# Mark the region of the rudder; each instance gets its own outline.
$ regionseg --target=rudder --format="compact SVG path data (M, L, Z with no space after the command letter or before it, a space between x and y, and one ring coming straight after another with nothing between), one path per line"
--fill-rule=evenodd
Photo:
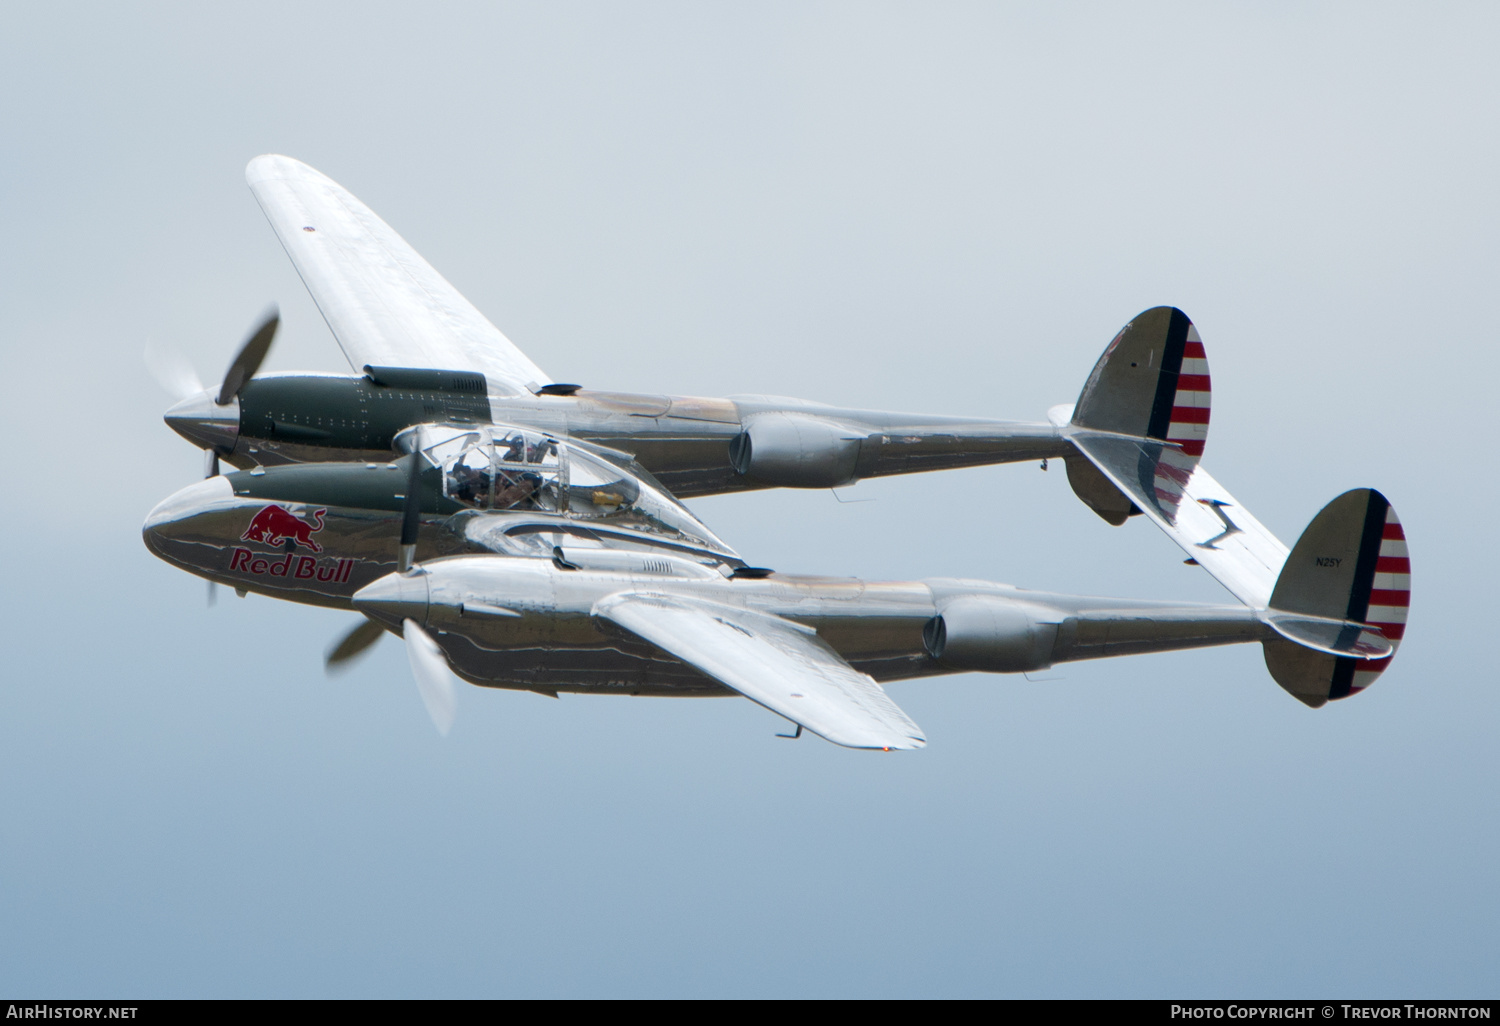
M1071 425L1076 428L1168 442L1170 448L1160 467L1165 477L1158 485L1171 492L1180 480L1185 481L1203 454L1209 424L1211 389L1209 370L1202 341L1192 322L1179 308L1162 306L1140 313L1117 334L1096 363L1072 412ZM1117 526L1141 510L1102 475L1088 459L1071 456L1067 461L1068 478L1077 496L1106 521Z
M1346 621L1378 629L1391 646L1391 653L1381 658L1366 659L1317 651L1298 643L1289 632L1263 643L1267 669L1283 688L1312 707L1349 696L1369 686L1387 668L1404 634L1410 594L1410 561L1403 529L1389 501L1375 489L1355 489L1337 497L1318 514L1292 549L1270 599L1272 617L1287 614Z
M1194 325L1179 308L1157 306L1138 315L1117 334L1100 358L1085 385L1074 409L1072 423L1077 427L1176 442L1187 455L1201 457L1207 437L1211 391L1210 376L1203 343Z

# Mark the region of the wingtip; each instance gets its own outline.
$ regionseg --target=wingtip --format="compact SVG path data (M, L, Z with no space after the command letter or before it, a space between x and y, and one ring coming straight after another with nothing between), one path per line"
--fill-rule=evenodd
M254 158L247 164L245 173L247 184L253 187L265 181L290 179L308 181L332 182L325 175L303 162L291 157L279 154L264 154Z
M923 737L910 735L899 739L882 739L873 743L868 741L850 742L833 741L846 747L885 752L915 750L926 748L927 740Z

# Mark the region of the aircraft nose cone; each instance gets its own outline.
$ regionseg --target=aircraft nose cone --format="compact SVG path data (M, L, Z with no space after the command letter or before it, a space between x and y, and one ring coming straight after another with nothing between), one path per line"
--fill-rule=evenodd
M238 397L221 406L216 403L212 394L204 391L181 401L169 409L163 416L168 426L195 445L224 452L230 452L236 444L240 425L240 408Z
M427 624L429 601L428 574L418 571L405 574L393 573L380 578L356 592L352 599L355 608L381 623L398 628L402 621L408 618L423 626Z
M216 476L195 483L180 490L158 504L149 514L143 526L143 537L148 547L159 556L165 557L167 543L195 539L205 529L200 519L204 514L211 514L218 503L232 503L234 496L232 487L224 477Z

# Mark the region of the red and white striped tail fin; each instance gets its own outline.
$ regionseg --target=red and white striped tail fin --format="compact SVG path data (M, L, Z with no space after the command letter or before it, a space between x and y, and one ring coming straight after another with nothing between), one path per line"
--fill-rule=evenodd
M1148 309L1135 317L1117 334L1096 363L1072 412L1071 423L1077 428L1176 442L1189 456L1201 457L1207 436L1211 389L1207 357L1197 329L1180 309L1165 306Z
M1183 453L1196 458L1202 457L1207 436L1210 411L1211 385L1205 350L1196 328L1189 321L1176 379L1169 422L1165 435L1166 441L1179 443Z
M1197 329L1182 311L1174 307L1158 307L1142 312L1121 330L1099 358L1072 412L1070 426L1077 431L1096 432L1167 444L1156 446L1140 476L1153 504L1171 512L1181 505L1185 488L1204 452L1210 417L1211 384L1206 353ZM1084 458L1068 458L1069 479L1077 495L1107 521L1116 524L1141 511L1134 487L1121 491Z
M1410 594L1410 561L1403 529L1387 498L1374 489L1356 489L1339 496L1319 513L1290 552L1271 597L1268 622L1281 636L1264 642L1266 663L1274 678L1294 696L1312 706L1350 696L1368 687L1389 665L1405 633ZM1295 625L1342 621L1348 628L1341 646L1321 647L1278 625L1283 617ZM1366 658L1356 656L1358 635L1368 638L1373 630L1387 652L1366 651Z
M1404 636L1410 597L1410 560L1403 528L1393 508L1387 504L1369 599L1362 621L1380 630L1395 649ZM1345 697L1369 686L1389 665L1392 656L1362 664L1350 659L1348 690L1345 694L1330 694L1331 698Z

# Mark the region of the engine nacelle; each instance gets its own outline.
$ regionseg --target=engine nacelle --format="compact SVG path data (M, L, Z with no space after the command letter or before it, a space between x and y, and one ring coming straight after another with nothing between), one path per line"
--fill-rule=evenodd
M768 412L750 415L745 421L745 430L730 443L730 459L735 471L758 483L780 487L827 488L848 484L855 480L863 435L830 421L800 413Z
M1038 617L1048 615L1044 611L998 597L972 596L952 601L925 626L923 634L926 651L938 662L951 669L1009 673L1042 670L1050 666L1058 628L1058 623L1042 622Z

